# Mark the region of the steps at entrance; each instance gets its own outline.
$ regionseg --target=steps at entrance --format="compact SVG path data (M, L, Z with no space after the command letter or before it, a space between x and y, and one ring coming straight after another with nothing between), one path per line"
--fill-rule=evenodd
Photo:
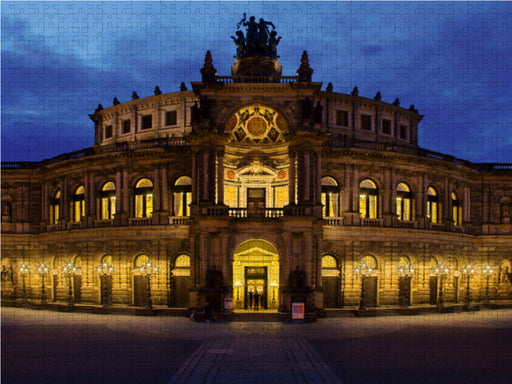
M236 322L249 322L247 321L256 322L285 322L291 320L291 314L272 312L242 312L236 313L236 312L230 315L232 316L231 321Z

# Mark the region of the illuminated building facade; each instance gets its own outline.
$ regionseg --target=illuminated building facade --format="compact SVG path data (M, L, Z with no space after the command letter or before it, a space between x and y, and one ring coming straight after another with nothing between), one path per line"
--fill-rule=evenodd
M47 300L79 303L147 306L149 281L152 305L186 308L203 306L206 300L221 308L225 297L232 297L234 309L250 308L257 292L261 307L289 312L292 301L305 302L307 311L360 305L363 282L365 306L437 304L441 291L444 302L463 302L467 296L465 265L475 266L470 288L471 300L512 299L512 165L476 164L417 147L418 125L423 117L414 109L382 101L379 93L373 98L360 97L356 87L351 94L334 93L331 83L322 91L322 83L313 81L307 53L303 52L296 76L283 76L275 51L275 34L259 47L240 42L231 76L218 76L210 52L206 54L200 82L193 82L189 91L183 83L180 92L163 94L157 87L154 96L140 98L134 93L130 101L98 109L90 116L95 126L95 146L39 162L2 163L2 297L40 299L42 278ZM148 276L147 263L157 267ZM42 262L49 271L37 271ZM63 269L70 262L75 270ZM447 273L439 273L441 264Z

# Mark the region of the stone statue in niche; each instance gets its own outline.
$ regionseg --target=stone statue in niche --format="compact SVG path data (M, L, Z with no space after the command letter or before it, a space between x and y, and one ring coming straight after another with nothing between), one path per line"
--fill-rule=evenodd
M502 203L500 209L501 216L501 220L502 224L509 224L511 223L512 213L512 203Z
M289 288L293 290L302 290L306 289L306 278L305 271L299 268L298 264L295 270L290 272L289 277Z
M7 222L11 220L11 203L8 201L2 201L2 221L7 221Z
M4 265L2 265L1 272L1 282L5 283L6 282L12 282L13 280L13 272L11 267L8 267Z

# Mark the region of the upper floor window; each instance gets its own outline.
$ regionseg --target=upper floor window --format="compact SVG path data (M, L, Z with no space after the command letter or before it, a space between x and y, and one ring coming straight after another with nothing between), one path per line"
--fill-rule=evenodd
M456 192L452 192L451 197L452 195L452 219L455 225L458 226L462 225L462 207L458 198L458 196Z
M55 193L50 201L50 215L49 219L50 225L54 225L58 224L60 217L60 202L61 194L59 190L55 192Z
M152 115L144 115L143 117L142 115L141 128L142 130L149 129L153 128L152 127Z
M165 125L168 126L176 125L177 123L177 111L173 110L175 111L167 111L165 114Z
M433 187L429 187L427 191L427 219L432 223L439 223L439 197L437 192Z
M376 184L372 180L368 179L364 179L359 186L359 211L361 218L378 218L378 190Z
M153 207L153 182L145 177L137 182L135 189L135 217L138 218L152 217Z
M336 110L336 125L341 126L348 126L349 124L348 112L344 110Z
M76 222L80 222L85 215L85 203L84 188L82 184L81 186L77 187L73 195L72 208L72 221Z
M127 119L122 121L122 133L125 134L130 132L131 130L131 120L129 119Z
M392 134L391 125L392 124L391 120L385 119L383 119L382 122L382 133L386 135L390 135Z
M408 127L405 125L400 125L400 139L408 140Z
M404 183L399 183L397 187L396 208L396 214L399 220L411 221L412 217L412 195L410 189L408 185Z
M191 178L187 176L183 176L176 180L174 188L174 195L173 193L174 201L174 216L190 216L190 206L192 198L191 185Z
M372 116L370 115L362 114L361 117L361 129L371 131L372 129Z
M331 177L322 177L322 185L321 200L323 207L323 217L335 217L339 216L339 189L337 181Z
M113 134L113 130L112 125L109 125L105 127L105 139L111 138Z
M101 190L100 195L100 216L101 220L112 220L116 212L116 203L115 188L115 184L109 181L104 184Z

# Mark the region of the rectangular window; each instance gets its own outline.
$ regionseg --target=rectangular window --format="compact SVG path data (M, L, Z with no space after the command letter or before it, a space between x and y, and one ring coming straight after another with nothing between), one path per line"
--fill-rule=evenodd
M405 140L408 139L408 127L405 125L400 125L400 138Z
M391 121L386 119L383 119L382 122L382 133L387 135L391 135Z
M142 122L141 129L143 130L147 129L151 129L152 127L152 115L145 115L143 116L142 117Z
M348 120L348 112L343 110L336 110L336 125L341 126L347 126L349 125Z
M167 111L165 115L165 125L168 126L176 125L177 123L177 111Z
M131 130L131 123L130 119L127 119L122 121L122 133L125 134L130 132Z
M370 115L361 114L361 129L371 131L372 129L372 124L371 119L372 121L372 116Z
M111 138L112 136L112 125L109 125L105 127L105 138L108 139L106 138Z

